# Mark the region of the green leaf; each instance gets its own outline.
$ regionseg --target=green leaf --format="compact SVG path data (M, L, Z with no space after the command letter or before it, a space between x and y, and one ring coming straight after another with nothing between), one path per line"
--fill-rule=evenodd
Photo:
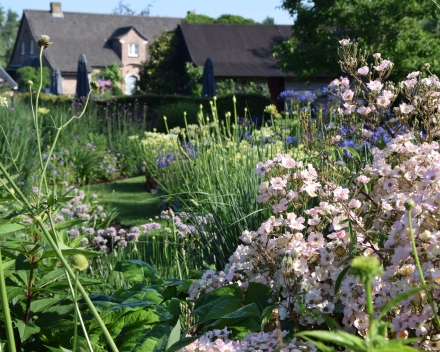
M162 352L166 351L166 347L168 339L167 335L163 335L156 343L155 348L154 346L153 352Z
M264 308L270 305L268 302L270 290L268 286L264 285L265 284L251 282L248 287L246 291L244 300L244 304L247 305L254 303L256 304L260 312L263 312Z
M227 296L222 296L213 301L206 304L195 310L195 315L198 320L197 323L201 324L210 320L213 320L221 318L228 314L233 312L240 308L242 302L241 299L229 295Z
M316 346L320 351L325 352L338 352L334 348L327 346L321 342L310 339L306 337L303 337L303 339L309 342L310 342Z
M70 196L65 196L67 197L58 198L56 201L56 203L66 203L76 197Z
M170 331L168 326L163 324L158 325L150 326L142 326L128 330L124 337L121 345L119 349L120 352L153 352L157 342L164 335L168 335Z
M122 299L126 301L141 300L146 300L154 302L160 304L163 300L163 296L156 290L149 287L148 285L136 283L134 286L127 291L120 294L118 298Z
M21 231L25 229L26 227L20 224L16 223L11 223L1 226L0 227L0 236L2 236L19 231Z
M24 294L25 288L14 283L14 287L13 285L8 283L8 286L6 286L8 303L9 302L12 301L14 298L19 297L24 297Z
M104 287L111 287L106 283L102 282L102 281L97 279L81 277L81 275L78 279L82 286L96 286L98 285ZM68 289L70 288L67 278L62 280L61 280L48 284L47 287L53 290Z
M384 140L382 138L378 138L377 142L376 144L379 149L382 150L386 148L386 144Z
M39 312L43 312L47 309L58 303L64 297L56 296L58 297L51 298L47 298L39 299L32 301L30 305L30 309L32 313L32 316L37 314Z
M256 304L255 303L251 303L251 304L244 306L233 312L222 317L222 319L230 319L258 317L260 316L260 313Z
M234 285L230 285L222 287L214 291L210 292L207 294L203 295L197 299L194 303L194 308L197 309L202 306L208 303L217 299L222 296L232 296L237 298L241 300L243 295L243 293L241 289L238 285L239 284L232 284Z
M21 342L23 342L28 339L31 335L38 333L40 331L40 327L30 323L27 323L22 320L16 319L12 320L19 333L20 338Z
M373 351L378 352L414 352L418 351L418 350L411 347L402 345L403 346L395 347L387 347L379 349L376 349Z
M50 351L55 352L72 352L72 350L69 350L65 348L61 347L57 348L49 346L45 346L47 345L44 346L50 350Z
M39 287L43 287L54 282L59 279L65 275L65 269L63 268L60 268L53 270L41 277L40 284L39 282Z
M196 336L193 336L191 337L186 337L182 338L177 342L171 346L165 351L167 352L174 352L179 351L190 344L195 341L200 337Z
M28 260L24 255L20 253L17 257L15 263L15 270L16 274L20 279L25 286L27 287L27 286L29 282L29 274L31 267L31 265Z
M52 325L57 325L60 319L74 313L74 307L73 303L68 305L54 305L43 311L36 314L37 318L35 322L38 326L46 328Z
M124 316L125 320L125 325L124 327L128 328L146 324L148 324L160 322L164 322L168 323L173 317L166 309L158 305L154 305L149 307L148 309L142 309L128 314Z
M416 288L408 290L400 294L396 297L390 301L385 304L380 310L380 314L377 319L381 319L381 318L395 307L402 301L405 300L411 296L425 289L425 287L418 287L420 288ZM438 286L434 285L427 285L426 288L438 288Z
M181 329L180 324L180 320L177 320L177 322L170 334L166 345L166 349L167 349L180 340L180 331Z
M346 348L353 351L359 352L363 352L367 350L366 346L363 340L360 338L340 330L336 332L322 331L309 331L301 332L294 335L301 338L306 337L310 337L333 343Z
M270 320L274 308L273 306L269 306L265 308L262 313L261 330L261 332L263 332L265 324L267 324Z
M177 296L179 293L183 293L187 294L190 286L195 280L193 279L188 279L181 285L177 287Z
M341 327L339 325L330 315L322 313L322 317L323 316L330 331L334 331L335 329L336 328L341 329Z
M235 340L239 339L240 340L242 339L251 332L251 333L256 332L260 330L260 324L259 324L254 320L250 318L246 318L246 319L240 321L228 327L228 329L232 330L232 334L230 337L231 340Z
M179 318L181 314L181 308L180 306L181 302L180 300L176 298L171 298L173 299L164 302L160 305L163 307L173 316L173 319L168 322L171 324L175 324Z
M139 260L127 260L123 261L118 261L115 267L114 271L118 271L123 273L126 278L132 281L139 282L146 280L150 282L156 282L161 278L155 268L150 265Z
M15 260L9 260L11 261L7 261L3 262L3 271L6 272L9 268L14 267L15 263Z
M103 302L97 305L95 301L94 304L99 311L100 312L100 316L105 325L111 324L124 315L130 312L134 312L148 307L154 304L154 302L145 301L141 300L136 300L138 301L133 301L121 303ZM97 319L93 319L89 329L92 329L100 326L96 320Z
M124 327L125 323L125 317L122 317L118 319L113 323L108 325L107 328L107 329L114 340L117 337ZM105 338L103 334L100 339L101 340L104 342L105 342Z
M92 258L103 255L103 253L101 252L92 251L79 248L67 248L65 249L61 249L63 256L69 256L77 254L82 254L88 258ZM56 253L54 250L50 249L51 250L46 250L40 258L39 260L52 257L57 257ZM60 247L62 247L61 245L60 243Z
M349 267L344 268L340 274L338 276L335 285L335 292L333 293L337 294L340 288L342 282L345 276L347 275L351 268L351 266L347 266Z

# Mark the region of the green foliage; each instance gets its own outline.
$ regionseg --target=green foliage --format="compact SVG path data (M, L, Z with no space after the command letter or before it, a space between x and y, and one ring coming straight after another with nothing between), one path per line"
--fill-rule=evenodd
M14 46L14 43L17 35L19 24L18 18L18 14L8 8L7 14L5 14L4 8L0 6L0 66L4 68L7 66L11 57Z
M124 82L124 78L121 73L119 65L117 62L113 62L111 66L107 66L102 72L99 72L99 75L101 75L107 80L112 82L115 87L118 83Z
M429 0L416 1L383 0L373 1L358 0L352 1L347 0L341 1L334 0L305 2L298 0L284 0L280 8L289 12L296 20L293 26L294 36L275 48L275 54L281 56L280 68L284 71L296 72L302 80L313 75L319 75L324 73L331 77L339 75L340 71L339 58L337 53L338 41L343 38L360 38L360 47L373 53L380 52L383 58L388 58L395 63L393 73L399 80L408 72L420 70L424 63L430 62L432 70L437 72L440 68L438 58L440 51L440 45L437 32L437 25L439 18L439 13L433 1ZM338 31L338 36L332 31L335 27Z
M179 46L178 40L174 31L170 32L162 31L161 36L156 35L155 39L149 47L149 51L150 57L149 61L143 64L143 69L140 74L140 77L137 83L138 89L143 92L161 94L172 94L176 93L184 87L187 83L187 78L185 74L185 68L182 64L180 57Z
M199 83L203 75L203 70L205 69L201 66L196 68L192 62L186 62L185 67L186 65L186 72L189 78L189 87L193 96L195 96L200 97L202 93L202 89L203 87L201 83Z
M275 24L275 19L273 17L267 16L262 22L262 24Z
M30 80L34 82L34 87L39 87L40 83L40 71L30 66L25 66L16 70L19 75L19 79L17 83L18 83L21 90L27 90L27 82ZM43 89L50 84L50 71L48 67L44 67L43 70L43 86L42 84Z
M242 82L238 81L234 81L235 80L230 78L216 82L216 89L218 97L225 95L240 93L247 94L260 94L267 97L270 97L269 89L267 84L260 83L256 83L251 81L250 82L246 80Z
M215 19L211 17L205 15L201 15L193 13L188 13L186 17L182 20L182 23L215 23Z
M163 117L166 116L168 128L171 129L175 127L185 127L184 112L186 112L186 118L188 124L197 124L198 118L197 118L200 108L196 103L189 101L181 101L176 103L172 103L163 107L160 111L156 127L159 132L166 132L166 129Z
M182 21L182 23L226 23L249 24L255 24L255 21L252 19L247 19L241 16L228 14L224 14L215 19L211 17L205 15L201 15L192 13L188 13L186 17Z

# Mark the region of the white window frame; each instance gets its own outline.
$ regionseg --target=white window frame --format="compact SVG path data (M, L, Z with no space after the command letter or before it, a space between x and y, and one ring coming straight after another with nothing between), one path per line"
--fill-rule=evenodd
M33 40L30 40L30 51L29 52L32 56L34 53L33 47L34 48L33 44Z
M25 55L25 43L23 40L21 43L21 55Z
M133 43L128 45L128 57L139 57L139 44L138 44Z

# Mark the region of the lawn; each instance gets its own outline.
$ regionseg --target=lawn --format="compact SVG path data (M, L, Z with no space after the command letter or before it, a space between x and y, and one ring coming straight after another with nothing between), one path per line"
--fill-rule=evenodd
M108 183L104 183L84 186L84 190L89 194L98 194L102 206L108 210L114 208L118 214L116 220L126 227L138 226L146 223L151 218L155 219L160 213L159 203L160 203L158 196L148 193L144 175L139 177L129 178Z

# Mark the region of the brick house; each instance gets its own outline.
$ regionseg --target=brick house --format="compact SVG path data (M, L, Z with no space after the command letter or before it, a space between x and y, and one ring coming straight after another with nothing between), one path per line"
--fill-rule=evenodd
M325 87L329 84L329 78L324 76L310 77L307 83L296 81L296 74L291 72L287 73L281 71L277 66L279 59L274 57L272 53L274 46L280 44L292 36L292 25L254 24L226 24L218 23L210 24L182 23L178 26L177 33L183 48L182 56L184 62L192 62L196 66L203 66L208 56L212 60L214 67L214 77L220 79L232 78L237 81L246 80L267 84L273 101L281 111L284 103L277 99L281 91L290 90L305 91Z
M50 11L30 10L24 10L13 52L9 65L6 69L12 78L17 78L17 69L23 66L39 66L38 56L40 51L37 42L41 35L45 34L49 36L54 44L43 52L43 65L49 67L51 73L58 68L61 70L63 94L75 94L77 63L80 54L86 54L90 80L92 73L99 72L114 62L118 63L126 82L119 86L126 94L130 94L144 62L149 59L148 46L161 31L175 29L180 22L181 18L152 17L109 14L102 14L67 12L62 12L61 3L51 2Z

